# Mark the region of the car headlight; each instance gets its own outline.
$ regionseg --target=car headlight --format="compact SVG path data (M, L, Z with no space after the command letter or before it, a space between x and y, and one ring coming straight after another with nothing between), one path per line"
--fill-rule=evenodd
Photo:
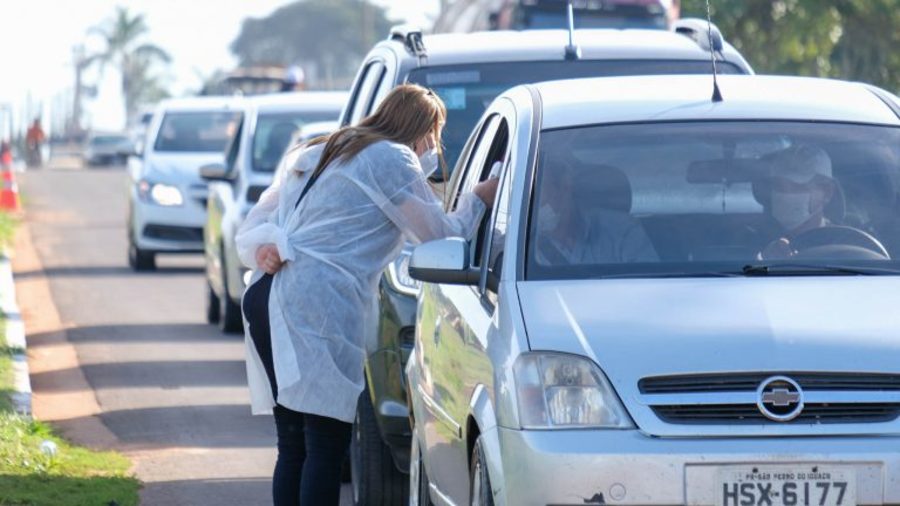
M175 186L159 183L152 183L142 179L138 184L138 193L143 201L154 203L161 206L171 207L183 205L184 201L181 191Z
M392 288L400 293L415 297L417 296L421 287L421 282L412 278L409 274L408 268L411 256L411 250L405 249L401 252L400 256L388 265L387 276L388 281Z
M520 425L527 429L584 428L633 429L634 425L602 371L590 360L580 356L558 353L524 353L517 359L514 368Z

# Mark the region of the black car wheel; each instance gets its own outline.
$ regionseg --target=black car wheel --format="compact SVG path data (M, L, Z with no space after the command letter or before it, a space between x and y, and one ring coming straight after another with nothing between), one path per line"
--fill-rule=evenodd
M220 317L220 302L219 298L214 291L208 280L207 279L206 288L206 297L205 310L207 323L214 324L219 323Z
M397 469L389 448L382 440L368 390L364 389L359 399L350 450L351 473L354 504L358 506L375 506L399 504L407 504L409 500L409 477Z
M142 250L135 245L133 241L130 240L128 250L128 263L131 268L136 271L149 271L156 270L155 253Z
M221 277L223 285L223 293L219 300L219 328L226 333L237 333L243 331L243 322L240 305L232 301L228 288L227 269L225 265L225 259L224 248L220 249L221 267Z
M421 450L419 445L417 436L413 434L412 439L410 461L409 487L410 493L410 498L409 502L410 506L431 506L429 487L429 480L425 468Z
M471 486L470 495L470 505L475 506L494 506L491 486L486 462L484 454L483 441L480 435L476 441L474 448L470 472L470 482Z

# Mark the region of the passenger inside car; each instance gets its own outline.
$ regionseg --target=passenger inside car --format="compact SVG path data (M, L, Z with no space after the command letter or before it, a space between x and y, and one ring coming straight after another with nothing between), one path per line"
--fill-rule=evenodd
M538 262L547 265L566 265L633 262L653 262L658 260L656 252L639 221L630 216L632 192L628 179L622 171L609 165L587 165L572 161L560 160L552 174L545 174L540 192L540 211L538 215L535 255Z

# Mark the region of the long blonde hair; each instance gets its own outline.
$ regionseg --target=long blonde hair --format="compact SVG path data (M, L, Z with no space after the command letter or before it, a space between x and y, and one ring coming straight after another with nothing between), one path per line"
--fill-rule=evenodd
M414 143L433 133L442 167L446 177L446 165L443 159L441 132L447 116L446 106L437 94L427 88L414 84L404 84L395 88L387 95L374 114L364 119L357 126L346 126L325 137L313 140L310 144L326 144L312 177L316 177L334 161L347 161L375 142L386 140L413 147Z

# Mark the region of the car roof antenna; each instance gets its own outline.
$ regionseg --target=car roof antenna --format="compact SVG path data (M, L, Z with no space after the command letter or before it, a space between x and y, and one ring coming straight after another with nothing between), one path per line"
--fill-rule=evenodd
M715 49L712 25L711 20L711 15L710 0L706 0L707 22L708 22L707 33L709 40L709 48L712 65L713 81L714 88L712 98L713 103L723 102L723 98L717 80L716 49Z
M565 60L578 60L581 56L581 48L574 43L574 35L575 29L573 0L568 0L567 4L568 18L568 44L565 48Z

